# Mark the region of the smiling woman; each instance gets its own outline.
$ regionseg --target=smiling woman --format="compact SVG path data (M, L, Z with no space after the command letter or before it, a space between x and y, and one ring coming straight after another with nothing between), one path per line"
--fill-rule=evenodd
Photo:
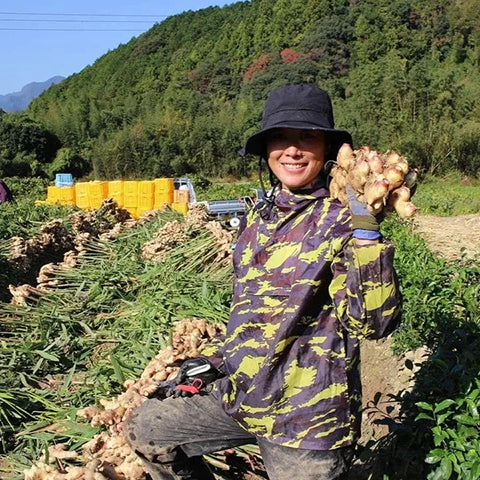
M396 326L399 314L399 293L393 266L393 244L381 241L376 218L361 208L346 207L330 196L326 184L325 160L335 158L340 145L351 142L350 133L334 128L332 107L328 94L314 85L301 84L282 87L270 93L265 106L262 128L247 140L244 152L260 155L282 185L250 210L240 228L233 258L235 276L231 309L225 337L202 351L202 365L216 373L212 380L178 377L169 386L161 386L157 396L142 404L132 415L125 428L127 439L140 456L153 480L214 480L202 458L203 454L253 442L258 443L268 476L272 480L345 480L359 434L361 414L359 364L359 342L361 338L381 338ZM189 358L181 368L194 367Z

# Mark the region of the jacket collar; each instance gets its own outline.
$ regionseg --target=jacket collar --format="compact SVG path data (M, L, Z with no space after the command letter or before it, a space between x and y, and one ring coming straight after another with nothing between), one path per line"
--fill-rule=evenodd
M281 211L285 212L294 210L294 211L303 209L312 202L329 196L329 192L327 188L323 186L319 186L309 189L302 189L291 191L283 188L276 196L274 202L275 206Z

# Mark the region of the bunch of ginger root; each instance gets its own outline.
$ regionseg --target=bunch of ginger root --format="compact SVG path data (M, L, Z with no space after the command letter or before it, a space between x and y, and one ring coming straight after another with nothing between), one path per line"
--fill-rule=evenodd
M415 214L417 207L410 201L411 189L416 183L418 172L416 168L411 169L406 158L393 151L381 154L367 146L363 146L357 150L353 150L350 145L345 143L340 148L337 157L336 164L332 169L330 174L332 178L329 187L331 196L339 200L344 206L349 205L345 186L349 184L360 202L367 204L370 212L375 215L381 212L386 215L396 211L401 218L408 218Z

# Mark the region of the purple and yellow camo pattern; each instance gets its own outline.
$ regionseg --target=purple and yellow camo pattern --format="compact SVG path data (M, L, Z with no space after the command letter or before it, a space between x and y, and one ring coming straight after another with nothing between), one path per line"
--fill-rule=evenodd
M218 351L204 351L205 355L221 354L227 375L217 386L221 394L224 409L252 434L284 446L320 450L329 450L353 444L359 433L359 409L361 402L359 367L359 339L364 338L379 338L389 333L399 320L400 298L393 266L393 245L387 242L361 247L353 247L351 219L348 209L329 197L328 189L319 188L307 193L292 193L282 189L277 196L273 208L263 205L249 213L245 227L238 240L234 254L235 281L232 308L225 338Z

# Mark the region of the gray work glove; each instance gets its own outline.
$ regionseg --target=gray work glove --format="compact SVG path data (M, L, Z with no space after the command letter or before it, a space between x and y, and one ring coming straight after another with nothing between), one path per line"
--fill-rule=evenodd
M367 204L359 201L356 196L355 192L351 186L347 183L346 186L346 192L348 200L348 205L352 217L353 237L360 239L375 240L381 237L379 230L380 228L380 223L383 218L381 214L376 216L369 211Z

